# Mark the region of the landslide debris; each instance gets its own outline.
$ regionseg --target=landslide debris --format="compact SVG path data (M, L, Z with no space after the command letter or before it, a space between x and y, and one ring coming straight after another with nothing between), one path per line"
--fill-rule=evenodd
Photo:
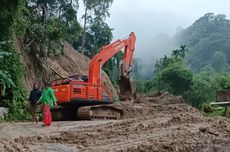
M74 151L98 151L102 152L107 151L114 151L125 152L134 151L138 152L147 151L160 151L164 152L173 151L177 151L182 152L187 151L191 152L196 151L209 152L213 152L217 151L226 152L230 151L230 124L225 119L220 117L216 118L211 118L203 116L198 110L188 105L181 97L171 95L167 93L161 93L153 96L139 96L136 100L123 103L118 103L113 105L124 109L124 116L122 120L104 122L106 121L95 121L95 124L86 126L84 121L77 121L78 127L75 126L69 127L70 123L66 122L62 123L58 122L49 128L50 131L43 134L27 136L21 136L6 140L5 139L2 143L7 150L30 151L42 151L53 149L61 151L63 149L68 149Z

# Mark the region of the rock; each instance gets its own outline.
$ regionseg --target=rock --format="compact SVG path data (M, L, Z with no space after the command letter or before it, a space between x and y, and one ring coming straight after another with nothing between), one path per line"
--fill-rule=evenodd
M0 107L0 117L3 116L3 115L8 113L9 109L10 108L4 107Z

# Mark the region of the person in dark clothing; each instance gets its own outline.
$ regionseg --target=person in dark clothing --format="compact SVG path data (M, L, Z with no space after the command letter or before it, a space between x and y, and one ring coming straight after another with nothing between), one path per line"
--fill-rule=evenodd
M38 118L36 114L37 104L38 101L41 96L42 93L40 89L39 88L37 83L34 83L33 88L33 89L30 93L29 99L30 111L32 115L33 119L36 124L38 123Z

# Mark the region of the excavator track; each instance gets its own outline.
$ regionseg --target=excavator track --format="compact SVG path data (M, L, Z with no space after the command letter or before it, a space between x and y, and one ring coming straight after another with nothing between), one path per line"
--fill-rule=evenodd
M123 111L121 109L113 107L114 106L107 106L102 105L104 106L93 106L81 107L78 109L77 118L79 120L116 120L121 119L123 115Z
M80 120L90 120L92 116L92 112L91 107L80 107L78 110L77 115L77 119Z

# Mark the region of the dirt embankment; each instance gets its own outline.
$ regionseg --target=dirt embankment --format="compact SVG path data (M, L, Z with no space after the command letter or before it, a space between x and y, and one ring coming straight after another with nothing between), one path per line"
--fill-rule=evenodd
M22 82L25 87L27 92L29 92L32 88L34 82L42 83L42 79L52 80L57 78L61 78L52 70L54 70L58 73L63 77L69 76L72 75L88 75L90 60L89 58L83 55L75 50L67 43L65 43L61 55L41 60L28 53L28 51L26 51L25 46L19 40L15 42L15 46L17 50L20 54L21 60L24 70L24 74ZM107 75L103 72L102 75L102 81L105 86L112 92L115 98L119 97L118 96L117 91L112 84Z
M182 97L176 97L166 93L155 96L140 96L137 100L114 105L122 108L124 111L124 117L122 120L114 121L88 121L66 122L56 122L50 128L32 127L27 123L11 124L0 124L0 147L2 146L3 151L66 151L116 151L123 152L134 151L138 152L153 151L160 151L164 152L173 151L177 151L182 152L187 151L191 152L195 151L210 152L218 151L225 152L230 151L230 124L223 119L225 118L209 118L202 115L199 111L183 102ZM5 131L7 130L12 130L9 132Z

